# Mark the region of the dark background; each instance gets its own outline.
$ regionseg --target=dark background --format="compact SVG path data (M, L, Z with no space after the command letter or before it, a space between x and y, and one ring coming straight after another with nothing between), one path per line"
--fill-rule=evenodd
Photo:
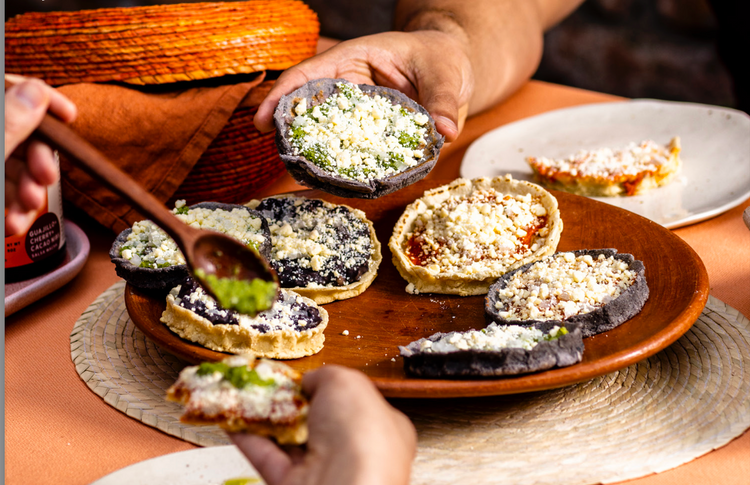
M744 72L750 56L750 0L587 0L576 12L546 34L543 60L534 78L566 85L634 98L652 98L705 103L739 108L748 111L750 107L750 80ZM345 38L388 28L389 0L369 0L367 8L379 10L377 14L364 15L348 1L344 3L351 18L346 20L321 12L322 34L338 38ZM6 19L26 11L52 11L178 3L171 0L9 0L5 2ZM310 0L310 4L318 11L335 3L318 0ZM179 3L195 3L188 0Z

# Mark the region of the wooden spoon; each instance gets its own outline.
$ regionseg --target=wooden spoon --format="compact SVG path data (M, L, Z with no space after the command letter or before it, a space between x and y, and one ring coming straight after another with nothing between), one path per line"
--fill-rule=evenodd
M100 152L62 122L46 114L35 134L66 155L79 167L125 199L134 207L164 230L175 242L184 255L188 268L207 293L216 299L216 295L206 280L210 274L220 278L251 281L257 279L275 283L278 297L278 277L259 253L227 235L216 232L196 229L185 224L167 209L160 201L112 163ZM6 80L6 90L14 84Z

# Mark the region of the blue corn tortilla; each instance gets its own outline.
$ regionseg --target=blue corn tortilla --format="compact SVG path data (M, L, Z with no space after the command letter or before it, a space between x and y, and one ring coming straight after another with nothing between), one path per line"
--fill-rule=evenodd
M131 285L140 289L156 292L167 292L189 276L188 266L184 264L160 268L146 268L136 267L120 255L120 249L133 229L129 228L120 233L115 240L109 252L110 259L115 266L117 275L124 279ZM268 260L270 256L271 246L271 239L269 227L267 221L260 213L242 205L220 203L216 202L202 202L188 207L192 209L201 208L213 210L220 209L228 211L238 208L245 210L261 219L261 227L265 237L265 241L258 249L259 253Z
M615 299L591 312L573 316L565 320L565 323L580 323L582 327L582 334L584 338L611 330L633 317L640 312L649 296L649 289L646 282L644 264L640 261L635 259L633 255L625 253L618 253L616 249L608 248L604 249L584 250L572 251L576 256L589 255L596 259L601 253L606 257L613 256L615 259L626 262L629 270L636 272L636 281ZM503 275L490 287L485 302L485 315L487 323L494 322L500 325L517 325L530 326L551 321L529 320L507 320L499 316L500 310L495 308L495 304L498 300L497 294L498 290L505 288L510 280L516 273L525 271L537 262L531 262Z
M424 108L400 91L384 87L363 84L357 85L364 93L373 95L377 94L413 113L422 113L428 117L426 140L422 161L416 166L382 179L374 179L367 183L339 177L321 169L305 158L295 154L288 135L290 126L295 117L294 107L304 97L310 107L322 104L328 97L339 92L336 84L341 82L348 83L345 79L318 79L309 82L281 99L274 114L274 122L277 129L276 142L280 156L288 171L297 182L308 187L319 189L340 197L374 199L393 192L412 184L426 176L436 164L445 138L437 132L434 120Z
M406 374L413 377L432 378L495 377L504 376L513 376L573 365L581 361L584 350L584 345L582 340L581 325L577 323L541 322L533 326L547 333L555 326L565 327L568 333L553 340L540 342L530 350L519 348L509 348L496 351L474 350L463 350L441 353L432 352L427 353L420 350L423 340L437 341L447 333L437 333L426 339L421 339L399 348L404 359L404 369Z

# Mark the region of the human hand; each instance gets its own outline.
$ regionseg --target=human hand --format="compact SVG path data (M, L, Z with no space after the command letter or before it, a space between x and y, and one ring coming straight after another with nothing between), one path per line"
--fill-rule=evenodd
M423 30L411 32L389 32L358 38L343 42L285 71L279 78L258 109L255 119L255 125L262 133L273 130L273 113L281 97L300 87L309 81L321 78L342 78L357 84L375 84L397 89L421 104L435 120L437 129L449 142L456 140L466 114L466 109L474 88L474 78L466 47L454 37L436 30Z
M5 218L5 236L26 232L32 223L36 211L41 208L44 202L46 186L55 183L60 175L51 149L39 140L26 140L38 126L48 110L65 122L72 122L76 115L76 107L70 100L40 80L6 74L5 79L16 84L5 91L5 207L7 212Z
M374 485L379 484L404 485L409 482L411 464L416 453L416 432L408 418L388 404L369 379L362 373L339 366L327 366L304 375L302 386L311 399L308 417L309 439L306 446L282 449L269 439L249 434L230 434L231 438L259 472L268 485Z

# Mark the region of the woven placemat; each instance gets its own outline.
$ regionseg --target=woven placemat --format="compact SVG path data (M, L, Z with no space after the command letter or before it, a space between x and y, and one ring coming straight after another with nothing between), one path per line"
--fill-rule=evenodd
M608 483L635 478L673 468L724 445L750 428L750 321L719 300L709 296L708 304L691 330L670 347L645 360L614 373L562 389L511 396L442 400L401 400L394 403L410 417L419 431L419 448L413 471L413 484L469 483L576 484ZM180 423L181 406L164 401L165 392L185 363L152 344L130 321L123 300L124 282L118 282L101 295L78 320L71 334L71 353L80 377L106 402L134 418L187 441L205 446L229 443L222 431L215 427L197 427Z
M180 370L189 363L163 351L150 341L130 320L123 297L125 282L121 281L112 286L98 297L77 320L70 337L72 359L81 378L93 392L103 398L105 402L131 417L171 435L202 446L226 445L230 443L224 432L216 426L198 426L183 424L179 420L184 408L177 403L166 401L166 391L175 381Z

